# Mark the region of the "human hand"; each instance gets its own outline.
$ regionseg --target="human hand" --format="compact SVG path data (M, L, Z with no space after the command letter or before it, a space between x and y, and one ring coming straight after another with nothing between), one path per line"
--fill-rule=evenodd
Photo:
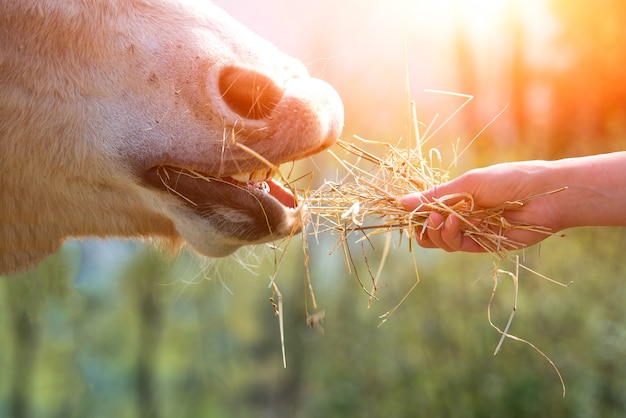
M559 208L552 195L544 194L565 186L559 183L559 179L549 162L541 161L526 161L522 162L500 164L469 171L454 180L437 186L422 193L414 193L402 197L401 202L406 210L413 210L428 202L448 196L455 196L444 202L450 206L462 199L458 194L471 195L477 208L494 208L510 202L523 201L522 205L514 205L512 210L507 210L501 215L510 223L545 227L554 233L565 227L559 221ZM433 211L429 216L426 230L422 233L416 234L417 241L421 246L429 248L439 248L450 251L484 252L485 248L463 233L460 219L453 214L446 216ZM524 246L533 245L551 235L540 232L514 228L505 232L506 238ZM526 199L536 195L542 195L532 199Z

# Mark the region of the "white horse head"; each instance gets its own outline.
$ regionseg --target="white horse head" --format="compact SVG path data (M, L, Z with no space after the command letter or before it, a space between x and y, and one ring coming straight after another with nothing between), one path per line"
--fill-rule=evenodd
M299 228L293 196L271 178L274 171L267 167L304 158L331 146L342 132L344 110L336 91L326 83L309 76L303 65L257 36L209 2L200 6L179 1L111 0L88 2L80 0L0 0L0 273L10 273L31 266L55 250L67 236L101 236L182 238L206 256L225 256L243 245L261 243L285 236Z

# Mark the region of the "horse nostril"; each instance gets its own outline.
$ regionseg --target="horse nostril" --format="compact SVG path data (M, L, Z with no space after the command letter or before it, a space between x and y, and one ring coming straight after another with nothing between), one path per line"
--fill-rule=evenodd
M224 68L220 74L219 83L219 89L223 100L232 110L244 118L257 120L267 118L275 106L281 99L283 92L270 78L255 71L237 67L230 66Z

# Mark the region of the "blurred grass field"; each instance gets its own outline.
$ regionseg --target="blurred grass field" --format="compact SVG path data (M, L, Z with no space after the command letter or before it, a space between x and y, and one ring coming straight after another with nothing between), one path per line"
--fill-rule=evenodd
M489 257L416 250L422 281L390 320L378 328L379 316L400 299L414 279L405 250L393 251L386 265L380 299L368 310L367 297L354 278L346 274L342 259L327 256L325 249L312 247L311 273L318 303L325 313L323 329L307 327L303 305L304 265L295 245L276 281L283 295L287 365L283 369L277 319L269 300L268 278L274 271L265 248L244 258L256 265L254 275L235 260L223 260L209 267L192 255L183 252L172 262L165 262L160 251L142 244L114 278L103 284L94 272L84 275L80 283L73 282L81 249L73 243L31 272L0 280L0 417L22 408L25 416L154 417L291 416L295 417L458 416L621 416L626 412L626 373L623 360L626 353L626 329L623 322L626 293L621 256L626 248L626 230L598 228L572 231L564 238L551 238L541 246L541 257L533 250L527 251L527 263L553 278L575 281L567 290L528 274L521 275L518 312L511 331L541 347L559 367L569 390L564 400L555 373L538 354L523 344L507 341L498 356L491 355L499 337L486 321L486 306L492 286ZM511 308L512 285L503 279L495 305L496 321L504 322ZM109 242L109 248L124 244Z

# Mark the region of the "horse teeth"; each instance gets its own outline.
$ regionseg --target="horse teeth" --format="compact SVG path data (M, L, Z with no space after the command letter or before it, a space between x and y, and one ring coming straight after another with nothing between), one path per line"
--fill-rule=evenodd
M269 169L265 169L261 170L258 170L250 174L250 181L257 182L262 182L266 180L270 177L270 174L271 170Z
M247 183L250 181L251 173L241 173L237 174L230 176L235 180L242 183Z
M257 182L263 182L272 177L274 173L270 168L263 169L257 170L253 172L242 173L237 174L230 176L235 180L242 183Z

